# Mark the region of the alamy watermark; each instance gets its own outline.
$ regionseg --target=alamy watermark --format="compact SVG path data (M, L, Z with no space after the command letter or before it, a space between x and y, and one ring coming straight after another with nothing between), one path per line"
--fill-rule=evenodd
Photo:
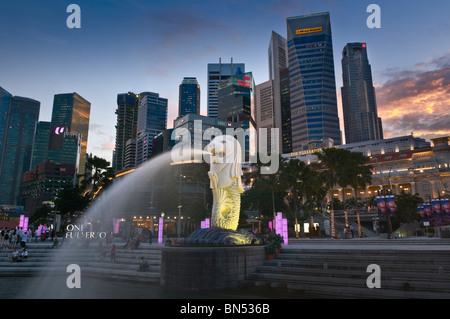
M373 288L380 289L381 287L381 267L376 264L372 264L368 266L366 272L372 274L367 278L366 283L366 284L369 289L375 289Z
M367 19L366 23L368 28L372 29L377 28L377 29L381 28L381 9L379 5L375 4L370 4L367 8L367 13L371 13Z
M69 4L66 10L67 13L71 13L67 18L66 23L67 27L71 29L76 28L81 28L81 9L79 5L75 4Z
M81 288L81 269L79 265L75 264L71 264L67 266L66 271L67 273L71 273L66 280L66 284L69 289L77 288Z

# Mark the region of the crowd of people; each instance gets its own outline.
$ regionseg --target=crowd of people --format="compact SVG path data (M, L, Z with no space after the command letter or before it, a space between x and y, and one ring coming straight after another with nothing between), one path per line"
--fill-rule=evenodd
M1 230L0 236L1 246L4 250L10 248L14 250L19 244L21 248L25 248L27 242L31 242L32 238L32 233L31 229L27 230L24 230L23 227L11 228L6 228L6 227Z
M11 258L11 262L25 261L28 257L28 253L26 248L26 244L31 241L31 230L24 230L23 227L10 228L6 228L6 227L1 230L0 235L0 240L2 249L12 249ZM21 249L19 253L18 249L19 245Z

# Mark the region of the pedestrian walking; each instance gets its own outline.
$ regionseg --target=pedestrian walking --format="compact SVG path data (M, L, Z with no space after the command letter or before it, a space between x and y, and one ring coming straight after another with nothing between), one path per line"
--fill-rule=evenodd
M10 235L9 230L6 230L4 235L3 244L3 248L6 249L9 247L9 243Z
M27 236L25 232L22 233L24 234L22 234L20 242L21 248L25 248L27 241Z
M350 230L352 237L353 239L354 237L354 229L351 223L350 225Z

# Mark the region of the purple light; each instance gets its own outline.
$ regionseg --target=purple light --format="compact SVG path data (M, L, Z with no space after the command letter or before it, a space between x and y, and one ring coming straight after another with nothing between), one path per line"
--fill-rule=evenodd
M25 231L28 227L29 219L29 217L25 217L24 222L23 230L24 229Z
M273 230L272 221L269 221L269 228L272 233Z
M23 227L24 225L24 220L25 216L24 215L20 215L19 227Z
M58 135L63 133L65 129L64 127L57 127L55 130L55 134Z
M113 230L114 234L118 234L119 232L120 220L118 219L113 219Z
M288 226L287 219L283 219L282 222L282 233L283 233L282 235L284 240L284 244L287 245L288 243Z
M163 235L164 220L161 216L159 219L158 234L158 243L162 243Z
M283 235L283 223L282 218L283 220L282 214L280 211L276 216L276 234Z
M201 229L209 229L210 227L210 220L211 219L207 218L203 221L201 221Z

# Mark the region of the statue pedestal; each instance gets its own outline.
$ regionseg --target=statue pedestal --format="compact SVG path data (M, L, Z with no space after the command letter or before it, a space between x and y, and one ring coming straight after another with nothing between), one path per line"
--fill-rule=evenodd
M196 246L199 245L203 246L208 245L231 246L236 245L257 245L261 243L261 240L248 231L242 230L232 231L234 230L215 228L209 228L207 229L199 229L195 231L184 239L182 240L181 244L184 245Z
M212 247L206 246L190 247L182 246L164 247L162 250L161 273L161 286L169 289L180 290L191 290L195 291L206 290L218 290L239 287L240 283L253 273L257 267L263 264L266 257L264 244L257 246L218 246Z

